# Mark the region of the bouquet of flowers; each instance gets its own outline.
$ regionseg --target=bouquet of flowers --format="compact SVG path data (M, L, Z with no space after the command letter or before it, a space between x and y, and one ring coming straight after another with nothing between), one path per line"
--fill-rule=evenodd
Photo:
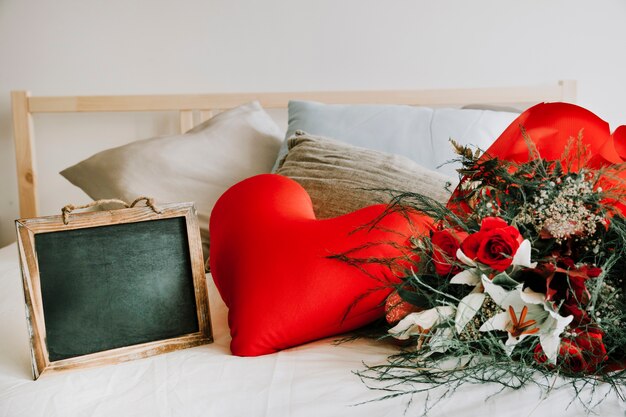
M433 220L432 229L411 237L412 253L403 275L386 302L387 336L402 341L403 349L382 365L371 366L359 373L365 382L394 396L445 388L442 397L464 382L496 382L506 387L519 388L531 382L550 390L556 375L563 376L580 392L581 386L607 383L623 398L622 386L625 381L626 337L625 331L626 220L624 216L625 164L606 160L606 154L593 149L582 130L574 137L569 137L560 148L561 156L554 158L556 144L533 140L522 124L508 128L508 132L518 131L527 154L521 155L519 143L514 146L509 138L500 138L490 152L484 154L453 143L463 167L461 180L448 205L444 206L421 195L407 193L396 196L387 210L429 215ZM507 147L506 158L501 158L503 142Z

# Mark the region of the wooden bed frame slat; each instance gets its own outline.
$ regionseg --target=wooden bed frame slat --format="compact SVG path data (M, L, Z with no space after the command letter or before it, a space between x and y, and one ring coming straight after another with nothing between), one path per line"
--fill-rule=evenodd
M21 217L34 217L38 215L38 203L36 189L37 182L34 146L34 131L32 117L32 113L29 108L29 93L22 91L12 92L12 101L13 123L17 172L20 214Z
M451 106L469 104L531 105L540 102L560 101L575 102L576 94L576 81L561 81L552 85L522 87L390 91L299 92L244 93L161 95L87 96L35 97L24 91L12 91L14 134L17 164L18 184L21 218L38 216L35 161L34 132L32 122L32 113L100 112L134 112L179 111L180 132L185 132L195 126L194 112L199 111L199 123L206 121L222 110L232 108L257 99L263 107L269 109L286 108L290 100L308 100L334 104L395 104L433 106Z
M29 98L28 103L30 113L45 112L112 112L145 111L200 110L229 109L251 101L258 100L264 108L286 108L289 101L294 99L318 101L331 104L352 103L421 105L433 106L463 104L502 104L529 103L543 101L561 101L575 96L575 81L562 81L552 86L468 89L373 91L315 92L247 93L202 94L196 95L157 95L34 97Z
M186 132L194 127L194 115L193 110L181 110L180 113L180 132L182 133Z
M202 123L212 118L213 116L213 111L209 110L201 110L200 113L200 118L199 122Z

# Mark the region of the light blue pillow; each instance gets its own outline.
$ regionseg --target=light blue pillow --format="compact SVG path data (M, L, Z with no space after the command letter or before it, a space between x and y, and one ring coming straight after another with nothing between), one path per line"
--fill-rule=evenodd
M356 146L402 155L427 168L435 170L447 175L456 176L457 165L444 164L456 157L449 142L450 137L464 145L473 144L485 150L518 115L518 113L486 110L442 108L438 109L400 105L329 105L315 102L301 101L290 101L288 106L289 120L286 138L290 137L298 130L304 131L310 134L334 138ZM287 152L286 140L279 152L274 171Z

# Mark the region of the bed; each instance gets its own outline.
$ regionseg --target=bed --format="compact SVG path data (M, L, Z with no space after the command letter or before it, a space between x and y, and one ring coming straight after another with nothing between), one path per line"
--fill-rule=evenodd
M402 397L376 402L382 393L368 389L354 373L367 364L382 363L395 349L388 345L365 339L339 344L331 337L269 355L254 357L235 357L229 351L230 336L227 321L227 309L216 291L211 276L207 274L214 340L211 344L111 366L71 371L32 380L24 302L16 244L0 249L0 416L244 416L353 416L373 415L388 416L421 414L426 396ZM288 100L296 98L332 103L369 103L376 102L418 105L461 105L469 103L526 105L541 101L574 101L575 85L572 81L546 87L424 91L320 93L284 93L163 96L31 97L25 92L13 92L15 133L21 217L39 216L32 115L39 112L178 111L182 133L215 113L255 99L267 108L284 108ZM467 385L453 396L440 401L428 414L439 416L491 415L506 416L586 415L587 411L579 402L572 402L573 394L568 388L556 389L547 400L533 387L516 391L506 390L493 396L499 388L488 385ZM595 411L604 416L618 416L624 414L624 403L610 396Z

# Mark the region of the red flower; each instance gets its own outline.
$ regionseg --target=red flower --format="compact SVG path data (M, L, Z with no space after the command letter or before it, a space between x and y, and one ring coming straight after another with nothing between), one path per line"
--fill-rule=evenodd
M396 290L393 293L389 295L386 301L385 305L386 319L388 323L392 324L398 322L409 314L415 312L421 311L421 309L403 300Z
M475 260L497 271L504 271L511 265L512 259L520 245L522 238L518 230L514 227L507 224L503 219L496 217L485 217L481 223L481 227L479 231L469 236L462 242L461 247L463 253L471 259Z
M557 361L569 371L575 373L594 373L602 363L608 359L605 347L602 340L602 333L599 331L588 331L576 329L572 332L576 335L571 338L562 338L559 350L559 356ZM534 353L536 362L545 363L547 359L540 344L535 347Z
M469 235L465 232L445 229L440 231L436 231L432 234L431 241L433 245L433 259L436 273L439 275L445 276L451 273L456 273L460 272L460 268L456 265L455 265L456 253L459 248L461 243Z
M548 275L546 279L547 290L546 295L548 300L553 300L557 301L564 300L568 301L571 299L579 303L587 303L590 297L586 286L587 279L596 278L603 272L601 268L590 266L585 264L581 266L577 267L570 258L563 258L558 261L557 265L552 274Z

